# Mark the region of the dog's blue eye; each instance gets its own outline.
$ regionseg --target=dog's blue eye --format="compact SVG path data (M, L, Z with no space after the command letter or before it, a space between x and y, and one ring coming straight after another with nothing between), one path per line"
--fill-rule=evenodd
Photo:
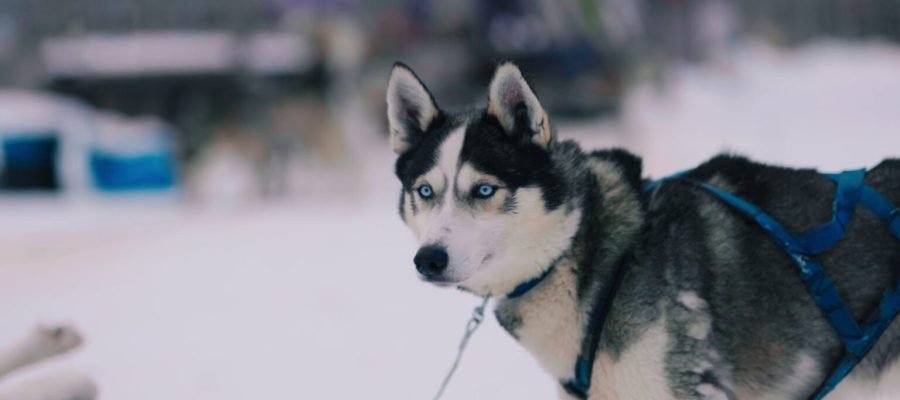
M432 197L433 195L433 191L431 186L427 184L426 184L419 187L418 190L419 195L424 199L428 199Z
M476 197L485 199L490 197L496 192L496 187L488 184L482 184L477 187L475 193Z

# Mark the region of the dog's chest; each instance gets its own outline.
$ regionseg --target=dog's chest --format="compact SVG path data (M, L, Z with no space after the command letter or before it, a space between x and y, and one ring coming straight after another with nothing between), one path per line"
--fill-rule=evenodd
M553 296L538 292L529 295L521 301L500 301L495 311L499 323L529 351L546 371L558 380L568 380L573 377L576 360L581 350L584 322L583 313L578 310L574 298L570 299L558 292ZM673 398L667 382L664 366L664 359L670 339L663 327L662 319L651 325L615 358L604 352L599 353L594 363L590 399L608 400L639 399L653 398L663 400Z
M567 379L572 377L575 363L581 347L583 331L583 318L578 310L574 296L565 296L566 291L554 290L563 285L556 273L552 274L547 281L522 298L514 300L503 300L498 303L495 312L498 322L534 356L545 370L558 379Z

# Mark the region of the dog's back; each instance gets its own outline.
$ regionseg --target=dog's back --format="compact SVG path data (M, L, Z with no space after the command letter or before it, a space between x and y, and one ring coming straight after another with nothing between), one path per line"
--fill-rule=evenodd
M674 182L662 186L653 196L649 209L650 243L683 243L691 245L665 247L662 256L669 260L666 277L676 291L697 291L709 304L713 327L712 338L727 363L733 367L731 374L736 387L751 390L779 386L778 379L790 379L800 366L809 371L803 391L809 391L812 384L818 385L842 355L842 345L801 281L796 267L782 248L753 221L710 194L691 186ZM704 182L728 191L754 204L773 217L791 232L801 233L824 224L832 218L832 205L836 192L835 183L814 170L795 170L758 164L739 157L719 156L702 165L687 175L687 179ZM818 258L857 321L865 321L876 311L884 291L894 285L900 273L900 244L890 233L886 224L862 206L858 206L841 241ZM895 322L856 370L856 376L873 378L900 357L900 323ZM900 160L886 160L866 173L865 182L895 204L900 204Z

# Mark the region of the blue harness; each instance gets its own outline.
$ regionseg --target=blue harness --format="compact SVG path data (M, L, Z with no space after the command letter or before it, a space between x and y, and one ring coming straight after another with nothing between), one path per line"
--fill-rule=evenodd
M864 182L865 169L824 175L837 183L837 192L833 205L834 216L828 223L802 234L792 234L773 218L752 204L728 192L705 183L686 180L682 181L703 189L757 222L788 254L799 269L802 280L826 319L844 343L844 355L832 372L810 399L819 400L834 389L840 381L844 379L870 350L900 311L900 279L893 287L886 290L877 311L864 326L860 326L849 311L822 267L813 257L830 249L842 239L856 206L860 203L888 225L888 230L900 240L900 209ZM599 304L589 324L581 354L577 358L574 379L561 383L566 390L575 397L586 399L590 384L591 371L599 337L611 301L622 275L621 261L610 284L602 290ZM691 171L686 171L648 184L643 189L644 193L649 193L667 181L681 178Z

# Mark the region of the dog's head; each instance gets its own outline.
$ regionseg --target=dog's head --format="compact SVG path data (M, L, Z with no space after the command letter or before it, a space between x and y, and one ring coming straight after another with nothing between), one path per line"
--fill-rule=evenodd
M400 214L419 241L420 247L413 260L423 279L440 285L457 286L481 294L504 295L519 283L541 274L569 245L580 220L580 210L572 205L564 169L558 166L558 155L554 155L555 135L546 112L516 66L507 62L499 66L488 89L488 102L486 108L459 114L451 114L439 108L432 95L411 69L399 63L393 68L387 90L387 104L391 146L398 156L395 171L402 184Z

